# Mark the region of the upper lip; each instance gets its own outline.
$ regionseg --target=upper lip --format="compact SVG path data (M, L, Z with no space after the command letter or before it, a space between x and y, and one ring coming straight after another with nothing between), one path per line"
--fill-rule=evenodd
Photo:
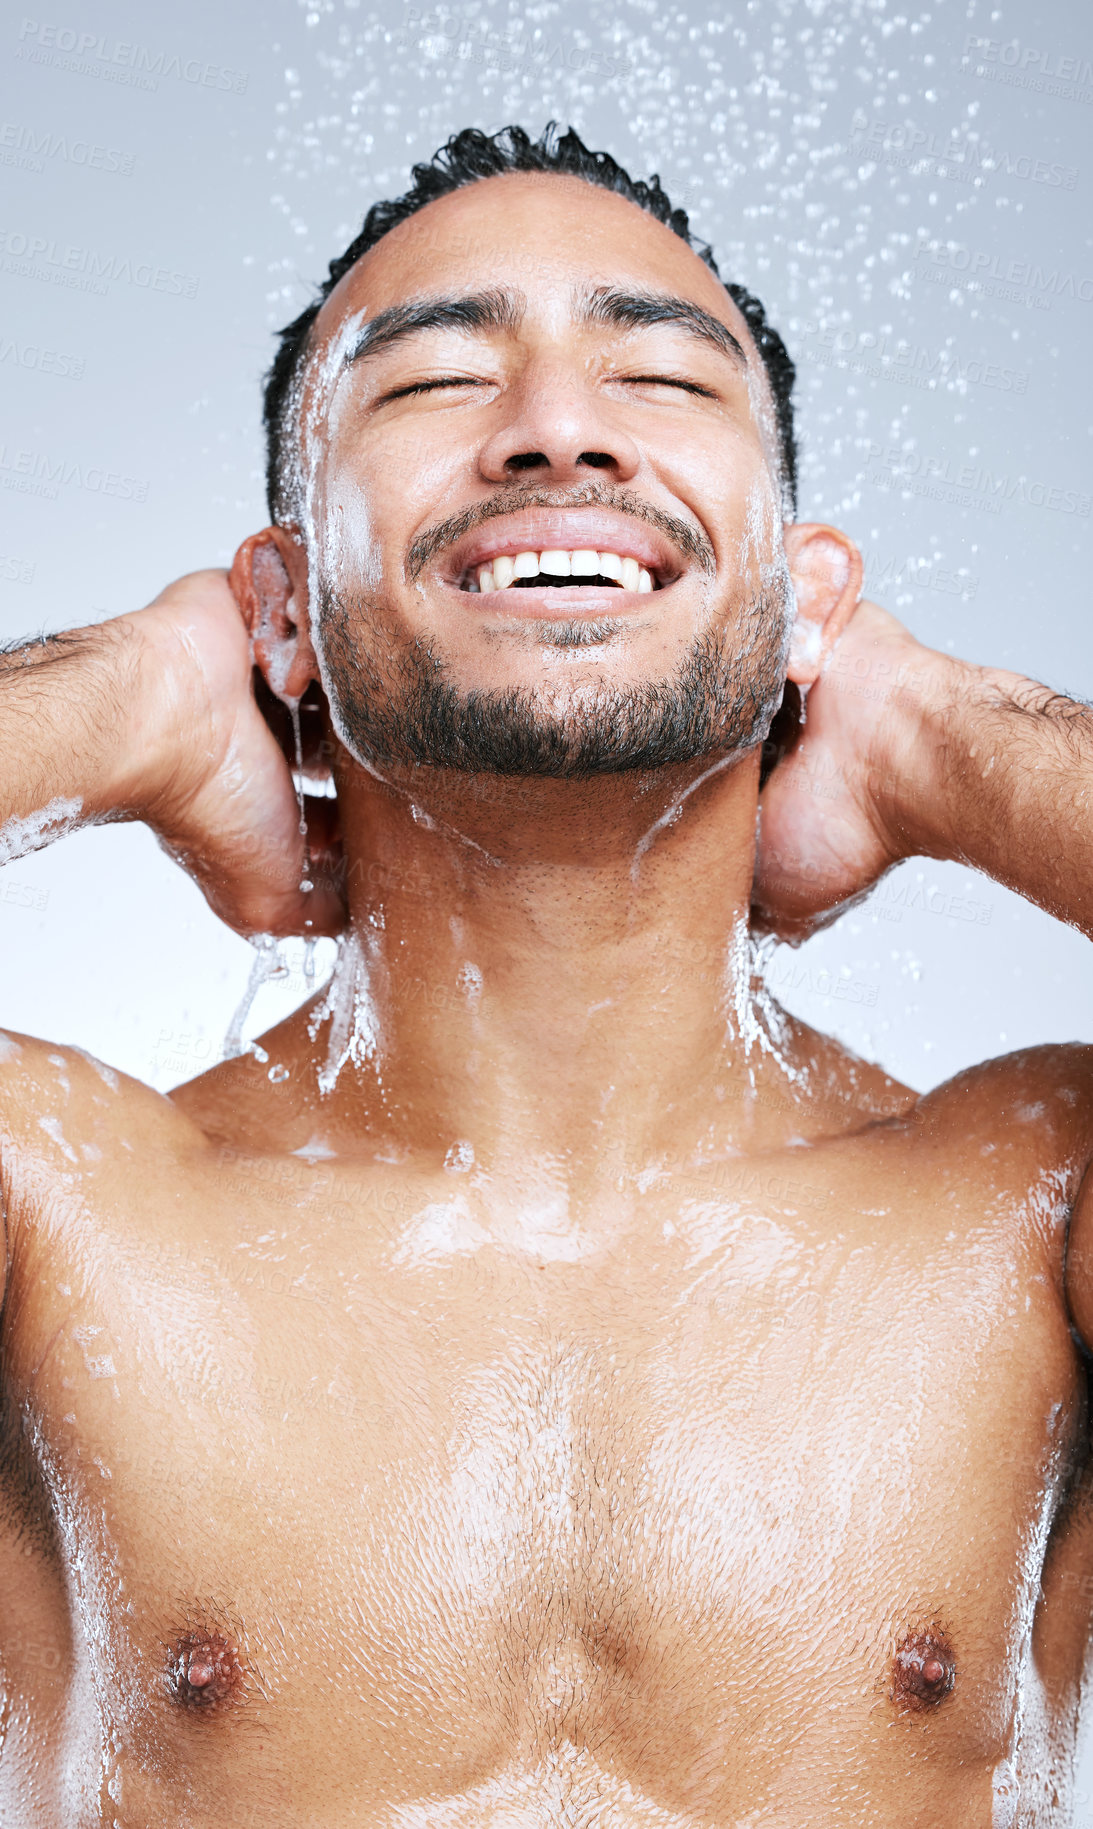
M491 562L497 555L524 552L598 550L634 558L653 575L660 586L671 582L685 570L685 561L669 539L651 524L622 512L596 507L561 509L533 507L489 520L452 545L442 561L443 574L449 582L458 584L479 566Z

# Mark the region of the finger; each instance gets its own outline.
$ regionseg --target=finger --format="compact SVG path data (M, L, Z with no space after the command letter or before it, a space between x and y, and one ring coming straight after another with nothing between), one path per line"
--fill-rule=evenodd
M309 876L318 916L329 924L321 931L335 933L344 926L348 916L343 848L337 800L305 795L304 807L307 826L307 850L309 862Z
M803 733L804 727L803 705L801 690L795 682L786 680L782 703L773 720L763 745L760 773L760 791L764 787L768 779L780 762L793 750Z
M287 705L273 693L259 670L255 668L252 672L252 687L256 704L263 718L270 729L290 766L295 766L295 735L292 717Z
M309 839L301 840L294 827L292 845L272 846L250 832L212 846L206 841L198 852L185 845L159 839L165 850L195 880L215 914L235 931L248 938L258 935L318 937L338 935L346 924L346 907L335 801L304 800ZM315 833L315 850L311 850L311 833Z
M783 912L771 909L759 901L751 903L749 914L750 931L758 938L772 937L782 944L797 946L807 940L816 929L812 921L795 920Z
M332 750L330 714L325 694L318 681L310 683L301 700L299 708L303 770L308 779L330 779Z
M312 682L299 702L295 719L290 708L272 692L259 670L254 669L253 686L255 702L291 769L312 780L330 779L330 763L329 716L325 696L318 682Z
M345 906L336 876L314 881L311 891L306 892L295 886L272 890L267 883L248 883L236 877L228 882L197 874L198 883L215 914L236 932L249 939L266 933L279 938L298 937L311 938L334 937L343 931L346 924Z
M302 810L306 831L293 873L278 894L261 896L263 925L258 931L309 937L336 936L346 927L347 910L339 813L336 799L304 794Z

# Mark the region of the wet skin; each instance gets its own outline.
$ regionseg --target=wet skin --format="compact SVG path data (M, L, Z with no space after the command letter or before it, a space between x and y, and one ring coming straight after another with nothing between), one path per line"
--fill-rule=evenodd
M12 1824L814 1824L991 1824L993 1790L1016 1744L1024 1823L1064 1822L1074 1713L1087 1639L1093 1519L1085 1462L1084 1384L1062 1285L1064 1220L1088 1146L1090 1073L1068 1050L1039 1050L979 1069L921 1102L819 1044L823 1099L796 1101L766 1079L760 1086L761 1148L743 1150L718 1107L702 1141L643 1190L607 1153L575 1198L520 1211L518 1189L420 1157L298 1156L329 1112L291 1091L309 1044L295 1023L266 1043L294 1076L274 1091L259 1063L237 1063L165 1101L125 1080L113 1087L80 1055L25 1042L10 1123L15 1234L6 1359L11 1425L0 1588L7 1697L3 1817ZM17 1406L36 1432L16 1447Z
M1092 852L1031 807L1041 847L1014 839L1049 762L1016 770L1007 858L993 856L994 806L938 785L929 757L983 754L973 678L857 599L861 563L844 534L806 525L785 531L802 621L789 676L811 690L806 754L837 756L839 779L907 780L902 801L804 796L792 756L771 779L756 860L757 753L575 783L359 764L332 737L350 924L334 989L235 1059L164 1098L69 1049L18 1036L0 1045L0 1154L7 1239L0 1534L1 1820L17 1829L239 1825L467 1829L808 1829L817 1824L993 1829L1069 1822L1078 1694L1089 1639L1093 1514L1082 1339L1093 1339L1090 1050L1045 1047L983 1065L923 1098L772 1007L752 978L745 931L753 890L788 930L863 887L904 854L963 855L1063 914ZM524 288L520 324L411 344L312 377L311 527L268 530L243 546L232 581L261 669L291 698L318 678L306 545L333 524L352 530L326 554L339 588L376 611L352 630L379 675L413 641L442 656L457 686L524 687L564 713L594 689L664 678L703 629L743 643L748 602L781 553L762 386L743 320L683 243L621 200L554 180L496 180L422 211L348 275L320 318L315 375L352 322L446 285ZM208 706L251 677L246 635L221 577L198 574L126 624L52 679L118 704L112 743L49 779L52 793L148 819L240 928L337 924L330 883L304 896L291 781L254 709L219 723ZM520 480L573 497L519 523L520 542L615 548L627 531L577 497L590 476L657 509L661 565L651 594L533 587L505 604L466 590L465 552L442 542L414 574L412 543ZM663 326L633 336L580 318L581 287L608 282L683 296L738 337L746 360ZM835 642L898 675L909 660L940 682L878 702L834 690L822 669ZM590 648L549 639L546 623L601 615L619 626ZM452 397L389 392L459 370ZM172 713L143 699L145 674L170 680ZM237 836L249 824L275 836L256 860ZM35 773L16 816L48 799ZM677 395L651 369L709 390Z

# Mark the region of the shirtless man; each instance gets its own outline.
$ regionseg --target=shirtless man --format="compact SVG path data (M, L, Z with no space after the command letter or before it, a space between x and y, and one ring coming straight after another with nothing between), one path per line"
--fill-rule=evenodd
M274 374L273 526L245 541L231 572L190 575L140 612L8 654L0 682L5 841L32 844L82 820L146 820L240 932L347 932L332 987L247 1052L163 1098L69 1048L12 1036L0 1063L7 1266L0 1646L4 1692L0 1819L11 1829L350 1829L816 1829L975 1829L1073 1820L1073 1751L1093 1585L1083 1339L1093 1342L1093 1200L1080 1192L1091 1149L1092 1063L1080 1047L1043 1046L987 1064L922 1097L770 1005L753 976L747 913L798 935L907 855L964 859L1075 924L1093 917L1093 719L1030 681L933 653L860 595L860 557L842 531L796 521L781 348L646 196L599 182L572 138L534 162L513 135L464 137L444 184L351 259ZM312 797L307 838L268 709L279 699L302 715L305 774L330 759L338 798ZM755 839L763 740L787 676L808 697L805 733L771 774ZM842 798L807 792L818 768Z

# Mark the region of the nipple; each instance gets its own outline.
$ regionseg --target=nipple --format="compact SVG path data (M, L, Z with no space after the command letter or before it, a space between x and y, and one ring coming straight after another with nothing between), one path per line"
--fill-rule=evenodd
M200 1710L215 1709L244 1699L245 1674L236 1646L216 1631L205 1633L187 1633L177 1640L169 1653L168 1684L175 1699L188 1708Z
M899 1706L916 1711L928 1710L939 1704L953 1689L955 1681L955 1663L951 1646L945 1633L936 1628L926 1631L909 1634L901 1641L893 1660L893 1683L892 1698Z

